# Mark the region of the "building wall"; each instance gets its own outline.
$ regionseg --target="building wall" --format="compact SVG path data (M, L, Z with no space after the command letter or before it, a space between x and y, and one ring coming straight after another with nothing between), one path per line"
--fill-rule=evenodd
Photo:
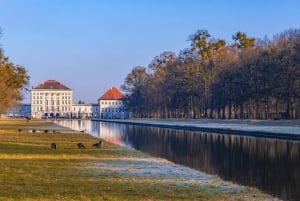
M55 90L47 89L32 89L31 92L31 115L33 118L64 117L68 118L71 117L73 100L73 91L71 90L63 90L53 89Z
M70 117L75 118L83 118L87 119L88 118L92 118L93 115L92 104L73 104L72 107L72 116Z
M92 111L93 115L92 118L100 118L100 112L99 114L100 108L99 110L99 105L97 102L96 104L92 104L92 109L93 113Z
M8 117L14 118L18 118L31 117L31 105L29 104L21 104L19 107L10 109L8 110L5 116Z

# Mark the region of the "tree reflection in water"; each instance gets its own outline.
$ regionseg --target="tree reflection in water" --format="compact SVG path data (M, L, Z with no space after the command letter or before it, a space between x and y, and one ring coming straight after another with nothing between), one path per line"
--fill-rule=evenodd
M181 164L211 174L215 174L224 179L239 183L244 185L253 186L280 197L285 200L300 200L300 142L242 136L187 131L154 127L137 126L121 124L100 122L100 137L124 145L129 145L134 148L150 154L157 157L165 158L175 163Z

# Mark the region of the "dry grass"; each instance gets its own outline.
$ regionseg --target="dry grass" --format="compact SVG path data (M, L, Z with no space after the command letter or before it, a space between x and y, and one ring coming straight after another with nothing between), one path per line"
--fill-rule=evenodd
M156 159L134 150L110 144L106 142L103 148L97 149L90 146L99 139L86 134L70 133L66 134L44 133L31 133L26 131L25 127L39 127L52 125L51 122L33 120L27 124L25 120L4 120L0 119L0 200L112 200L229 200L272 200L269 196L264 195L256 190L233 185L225 190L220 180L214 177L204 177L203 181L199 179L182 179L172 171L179 170L177 166L163 160ZM78 141L83 143L88 147L82 150L77 148ZM51 142L56 142L59 147L55 150L50 148ZM22 132L18 132L18 128L22 128ZM168 168L169 173L163 170Z

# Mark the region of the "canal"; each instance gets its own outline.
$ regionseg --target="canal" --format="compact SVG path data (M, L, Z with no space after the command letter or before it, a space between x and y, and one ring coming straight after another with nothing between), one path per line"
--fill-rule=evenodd
M300 141L295 141L253 137L212 133L208 133L197 131L188 131L177 129L162 128L115 123L84 120L62 120L55 123L77 130L84 130L94 136L102 138L110 142L123 146L127 146L150 154L156 157L164 158L175 163L180 164L210 174L218 175L222 179L244 185L258 188L267 193L279 197L283 200L293 201L300 200Z

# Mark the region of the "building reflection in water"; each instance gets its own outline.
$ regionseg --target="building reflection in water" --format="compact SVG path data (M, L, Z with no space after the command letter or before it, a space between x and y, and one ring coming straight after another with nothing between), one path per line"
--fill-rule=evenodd
M70 128L77 131L85 131L87 133L92 133L93 129L94 131L94 126L98 126L95 124L95 125L89 120L84 120L78 119L80 120L73 120L67 119L65 120L59 120L53 121L56 123L62 126ZM99 129L99 124L98 127Z
M161 157L169 160L175 163L184 165L211 174L217 175L224 179L248 186L252 186L277 196L284 200L300 200L300 142L232 135L197 132L153 127L148 127L122 124L101 122L84 123L91 129L85 128L83 125L71 124L79 129L87 129L95 136L100 137L108 141L125 146L129 146L157 157Z

